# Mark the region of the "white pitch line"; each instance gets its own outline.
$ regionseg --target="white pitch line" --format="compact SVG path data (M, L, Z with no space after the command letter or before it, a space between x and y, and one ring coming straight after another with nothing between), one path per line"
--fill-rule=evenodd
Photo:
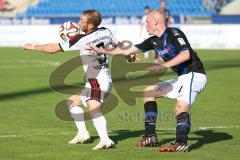
M57 133L53 133L41 134L36 134L32 135L28 134L24 135L25 134L17 135L0 135L0 138L19 138L24 137L39 136L52 136L58 134L62 135L66 135L73 134L72 132L65 132L59 133L55 132Z
M1 135L0 138L14 138L27 137L32 136L30 135Z
M214 126L200 127L194 127L190 129L192 130L201 130L216 129L223 129L236 128L240 128L240 126L236 125L237 126ZM161 128L157 130L161 131L174 131L177 129L175 128Z
M59 66L59 64L40 64L38 65L21 65L19 66L15 65L17 66L12 65L6 66L0 66L0 69L12 69L27 68L35 68L44 67Z
M24 135L25 134L17 135L0 135L0 138L20 138L24 137L39 136L55 136L56 134L65 135L69 135L74 133L72 132L68 132L56 133L58 132L54 133L40 134L36 134L32 135L28 134ZM223 129L238 128L236 129L240 128L240 126L236 125L237 126L214 126L198 127L192 128L192 130L200 130L215 129ZM175 128L161 128L157 131L175 131ZM109 133L113 133L116 131L109 131Z
M11 62L15 64L12 65L8 63L7 64L9 65L2 65L1 64L0 69L7 69L22 68L32 68L45 67L54 66L58 66L62 63L58 62L52 61L44 61L38 60L32 61L21 60L17 61L8 61L7 62ZM3 61L5 62L7 61L5 61Z
M23 60L0 60L1 64L7 63L8 64L14 63L15 64L20 64L18 63L23 64L37 64L35 63L44 64L59 63L60 63L60 62L45 60L34 60L28 61L30 60L25 60L21 59Z
M240 126L236 125L238 126L219 126L205 127L198 127L199 130L203 130L212 129L222 129L235 128L240 128Z

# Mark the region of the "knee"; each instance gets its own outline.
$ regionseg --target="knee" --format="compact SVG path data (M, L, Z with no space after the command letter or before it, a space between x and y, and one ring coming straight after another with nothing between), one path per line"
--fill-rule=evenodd
M183 102L177 102L176 106L175 107L175 111L176 115L178 115L183 112L189 112L189 104L185 102L181 101Z
M93 116L100 113L101 113L100 108L91 108L93 109L88 109L88 113L91 118L95 117Z
M156 96L155 95L155 90L156 86L150 85L152 86L148 86L144 88L143 94L144 102L151 101L155 101Z
M78 106L80 103L80 99L78 95L74 95L70 97L69 97L67 101L67 105L69 106L73 105L71 106Z
M93 118L95 114L101 113L101 105L103 105L99 102L95 100L89 100L87 103L89 114L91 118Z
M146 94L146 96L149 95L153 95L153 94L155 90L156 86L152 85L151 85L149 86L148 86L144 88L144 92L143 92L145 97Z

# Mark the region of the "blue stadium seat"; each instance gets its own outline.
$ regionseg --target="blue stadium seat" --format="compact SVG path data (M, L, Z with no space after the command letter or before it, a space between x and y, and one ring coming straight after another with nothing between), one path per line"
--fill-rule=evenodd
M25 13L18 14L18 16L40 16L38 17L45 16L78 16L83 10L90 9L96 9L100 11L104 16L143 16L143 10L144 6L149 6L154 9L159 8L159 1L153 0L103 0L67 0L69 1L63 0L39 0L38 5L33 7L29 7ZM173 15L189 15L202 16L215 14L215 10L212 10L205 12L203 8L202 0L167 0L168 4L167 8L171 11Z

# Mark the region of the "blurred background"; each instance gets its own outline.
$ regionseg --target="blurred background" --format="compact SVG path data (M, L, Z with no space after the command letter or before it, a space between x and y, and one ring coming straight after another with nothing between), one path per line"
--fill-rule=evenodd
M0 46L20 46L26 42L40 43L55 42L59 41L58 30L59 24L69 20L77 22L82 11L89 9L95 9L101 12L103 17L103 21L102 25L111 29L116 35L119 40L130 40L135 43L142 41L141 28L142 18L144 15L144 8L155 9L162 9L161 5L162 1L152 0L20 0L0 0ZM240 26L240 0L166 0L165 8L170 12L170 21L168 25L181 28L186 34L193 47L201 49L216 49L220 48L229 49L240 49L240 43L237 38L240 34L239 28Z

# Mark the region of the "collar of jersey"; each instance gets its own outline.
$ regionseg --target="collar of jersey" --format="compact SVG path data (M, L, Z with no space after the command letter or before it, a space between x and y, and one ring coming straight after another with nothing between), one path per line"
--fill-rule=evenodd
M167 28L166 28L161 36L157 37L159 38L162 39L160 38L166 39L167 35Z

